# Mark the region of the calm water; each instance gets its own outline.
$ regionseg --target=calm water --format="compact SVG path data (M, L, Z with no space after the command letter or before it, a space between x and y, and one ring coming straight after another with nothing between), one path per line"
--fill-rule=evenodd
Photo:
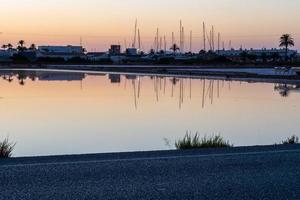
M14 156L91 153L129 151L171 149L166 144L166 139L173 145L175 140L182 137L188 129L193 132L198 131L202 134L219 133L236 145L248 145L271 144L278 142L293 134L299 134L300 128L299 118L300 112L300 94L297 85L282 85L271 83L249 83L245 82L201 79L130 75L53 72L38 71L34 72L24 71L0 71L1 78L0 83L0 138L8 137L17 143Z

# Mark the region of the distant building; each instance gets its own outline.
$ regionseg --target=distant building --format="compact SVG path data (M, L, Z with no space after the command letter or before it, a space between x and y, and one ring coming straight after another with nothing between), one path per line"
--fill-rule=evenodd
M7 50L0 50L0 61L10 61L13 56L13 55L17 53L17 50L11 49Z
M37 57L59 58L63 58L64 60L68 60L77 57L83 58L85 56L84 52L84 48L81 46L73 46L70 45L66 46L39 46L38 49L37 53Z
M119 45L111 45L110 49L109 50L109 54L112 55L117 55L121 54L121 46Z
M67 46L39 46L38 49L40 52L45 53L68 53L79 54L84 53L84 50L82 46L73 46L69 45Z
M0 50L0 57L12 57L16 52L17 54L17 50Z
M126 55L130 56L134 56L138 55L138 49L136 48L127 48L126 51Z
M266 57L271 57L275 55L279 57L280 58L284 58L285 56L285 49L275 49L277 48L268 49L262 48L264 49L240 49L236 50L234 49L228 50L224 50L216 51L217 54L222 56L229 57L240 57L242 53L246 52L247 54L255 56L260 58L265 56ZM297 51L295 50L290 50L289 48L288 53L288 57L296 56L297 55Z
M86 55L87 59L91 61L95 61L108 60L109 58L109 56L107 52L88 52Z

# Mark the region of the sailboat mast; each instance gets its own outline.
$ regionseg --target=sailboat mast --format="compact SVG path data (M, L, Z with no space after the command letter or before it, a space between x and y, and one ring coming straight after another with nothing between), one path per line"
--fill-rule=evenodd
M206 31L205 22L203 22L203 50L206 51Z
M220 50L220 39L221 35L220 37L220 32L218 32L218 54Z
M141 49L141 40L140 33L140 29L138 29L138 49Z
M192 29L190 32L190 52L192 52Z
M135 48L136 47L136 43L137 31L137 18L135 21L134 35L134 37L132 47Z

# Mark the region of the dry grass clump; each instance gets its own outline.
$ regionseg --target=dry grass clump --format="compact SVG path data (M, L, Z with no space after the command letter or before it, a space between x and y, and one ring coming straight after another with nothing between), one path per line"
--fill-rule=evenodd
M10 142L8 138L6 138L2 141L0 141L0 159L3 158L8 158L12 156L12 153L15 147L16 143L14 143Z
M201 138L200 137L199 133L192 135L192 133L188 132L187 132L183 139L181 139L175 142L175 145L176 149L184 150L187 149L191 149L210 148L224 148L231 147L234 146L230 144L229 141L224 140L222 136L219 135L205 136Z

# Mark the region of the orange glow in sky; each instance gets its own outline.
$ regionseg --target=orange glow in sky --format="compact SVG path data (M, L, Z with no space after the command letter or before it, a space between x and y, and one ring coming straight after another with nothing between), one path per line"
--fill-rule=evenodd
M186 32L186 43L189 44L189 31L193 30L193 50L198 51L203 47L202 36L202 24L204 20L209 28L213 24L217 32L221 33L221 39L227 48L230 39L232 42L232 46L236 48L242 46L247 48L278 47L278 37L284 33L291 33L296 40L296 49L300 47L297 41L300 36L300 29L298 25L300 21L299 10L300 2L296 0L225 0L137 0L84 0L1 0L0 43L11 43L16 44L18 40L23 39L29 44L34 43L38 45L48 44L55 45L62 45L69 44L78 45L82 36L83 45L89 50L107 50L111 43L130 46L133 40L134 22L137 17L141 34L143 50L149 50L154 40L156 29L158 27L162 36L166 35L169 45L173 31L178 38L179 20L182 19Z

